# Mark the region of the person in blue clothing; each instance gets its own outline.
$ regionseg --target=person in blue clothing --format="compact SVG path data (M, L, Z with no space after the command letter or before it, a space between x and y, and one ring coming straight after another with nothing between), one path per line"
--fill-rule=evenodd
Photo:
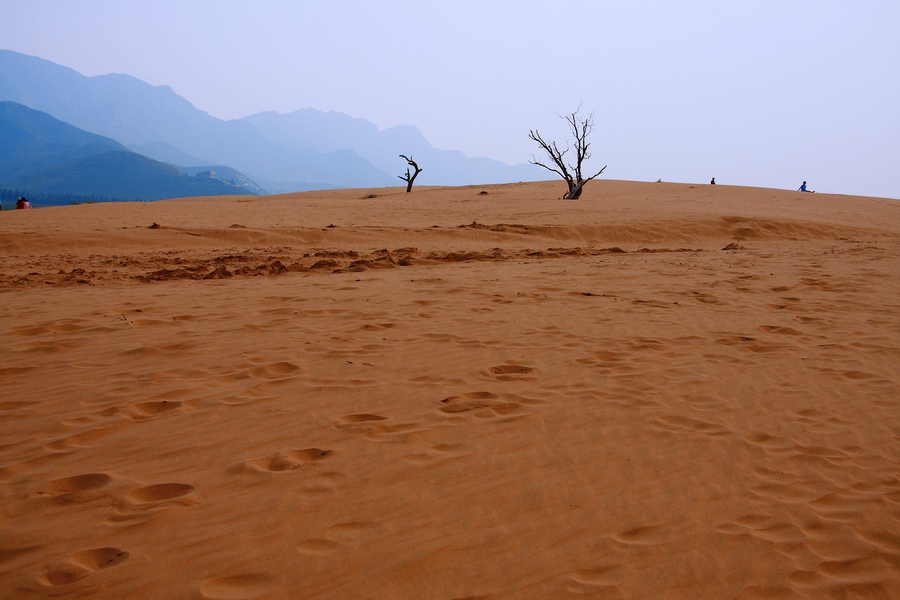
M807 189L807 182L805 181L804 180L798 191L815 193L814 191Z

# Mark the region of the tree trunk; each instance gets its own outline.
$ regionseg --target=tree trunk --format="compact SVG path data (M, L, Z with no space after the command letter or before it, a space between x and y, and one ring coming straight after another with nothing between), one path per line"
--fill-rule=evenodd
M412 156L408 157L404 155L398 155L403 159L407 160L408 164L415 169L414 173L411 173L408 167L405 176L399 176L397 177L407 182L407 187L406 192L410 193L415 179L422 170L412 158Z
M577 200L579 199L582 193L584 186L587 182L587 180L581 180L576 184L573 185L570 181L569 187L569 191L564 195L564 199Z

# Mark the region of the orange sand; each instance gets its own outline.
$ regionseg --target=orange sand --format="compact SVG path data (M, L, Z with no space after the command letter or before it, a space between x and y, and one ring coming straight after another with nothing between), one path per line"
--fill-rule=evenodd
M594 181L579 202L561 201L562 182L494 186L332 191L263 198L226 198L90 205L0 213L0 597L7 598L604 598L899 598L900 581L900 203L888 200L720 186Z

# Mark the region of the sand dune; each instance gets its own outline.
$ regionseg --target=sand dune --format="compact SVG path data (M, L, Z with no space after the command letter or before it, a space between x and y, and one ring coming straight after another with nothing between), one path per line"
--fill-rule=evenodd
M89 205L0 213L0 348L0 597L197 598L900 598L900 202L736 187L595 181L579 202L562 201L560 182L454 188L345 190L260 198L192 199L150 203Z

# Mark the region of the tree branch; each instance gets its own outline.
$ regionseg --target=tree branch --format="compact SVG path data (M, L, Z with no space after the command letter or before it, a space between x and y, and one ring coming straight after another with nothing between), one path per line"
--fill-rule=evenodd
M574 165L566 163L564 157L570 149L567 143L565 150L560 150L556 142L548 142L544 140L537 130L529 130L529 138L537 143L550 158L555 168L537 160L532 156L530 163L539 166L557 174L567 182L568 191L563 197L569 199L579 199L583 187L587 182L602 174L606 166L596 173L587 178L583 177L583 163L591 157L588 139L594 128L594 114L592 113L583 118L579 118L578 114L581 108L580 104L574 112L560 117L565 119L574 138L575 161ZM574 178L570 173L574 171Z
M541 136L537 130L529 131L529 138L538 143L551 159L558 168L552 168L535 160L533 156L531 163L549 170L559 175L568 182L572 180L563 157L571 149L567 146L564 150L560 150L556 142L548 143Z
M415 172L411 174L408 166L405 176L398 176L398 178L407 182L407 192L408 194L411 190L415 179L422 170L413 159L412 156L407 157L407 156L401 154L399 156L407 161L409 165L415 169Z

